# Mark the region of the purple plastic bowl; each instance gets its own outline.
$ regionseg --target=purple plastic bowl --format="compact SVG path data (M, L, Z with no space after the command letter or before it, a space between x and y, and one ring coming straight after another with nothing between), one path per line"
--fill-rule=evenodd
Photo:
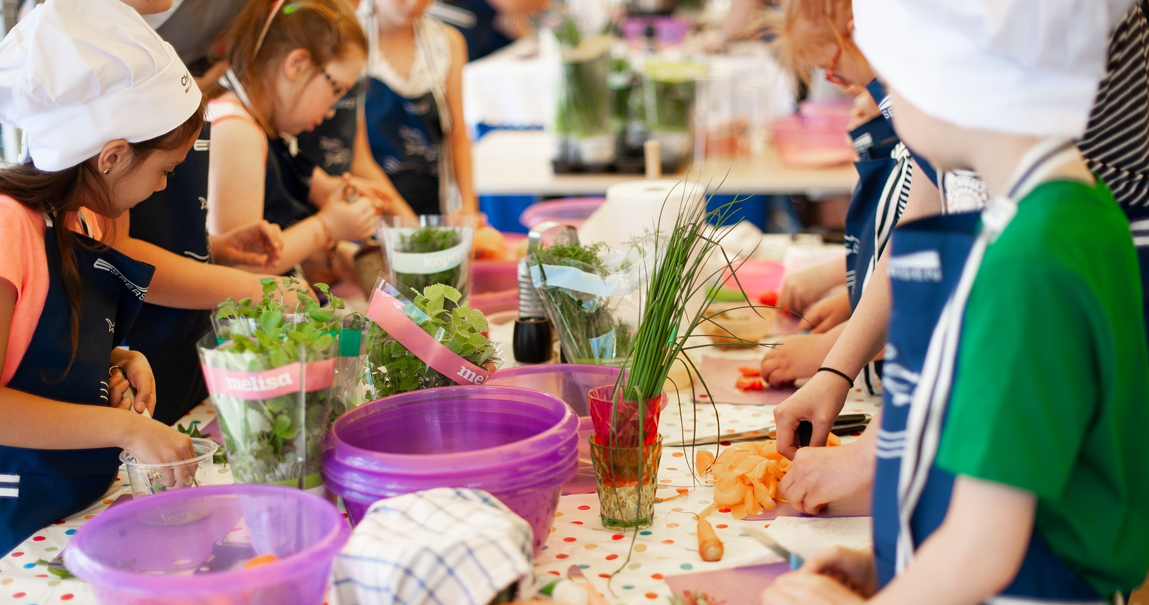
M329 433L324 460L324 481L330 491L342 497L352 522L357 523L376 500L437 487L466 487L486 490L532 524L535 552L539 552L550 532L561 486L575 474L578 462L578 419L563 401L554 396L524 388L486 385L449 387L409 392L368 403L339 417Z
M345 519L331 503L304 491L278 486L245 484L210 486L171 491L128 502L101 513L81 528L64 553L68 569L91 585L99 603L107 605L139 605L159 603L208 603L223 605L271 604L318 605L323 602L333 559L351 534ZM242 569L243 564L256 555L273 554L280 560L250 569Z
M562 487L562 495L595 493L596 481L590 451L589 436L593 434L593 426L589 412L589 391L596 387L614 383L620 372L620 368L581 364L546 364L542 365L522 366L497 371L487 383L488 386L516 386L532 389L557 396L564 401L579 418L578 458L578 469L575 476Z
M604 197L589 197L587 198L569 198L551 201L536 203L524 210L520 217L520 221L524 227L531 229L540 224L547 221L554 221L578 228L606 201Z

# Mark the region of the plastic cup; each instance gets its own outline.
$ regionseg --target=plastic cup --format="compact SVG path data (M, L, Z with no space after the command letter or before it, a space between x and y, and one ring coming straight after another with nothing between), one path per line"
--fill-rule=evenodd
M140 462L126 451L121 453L120 461L125 465L134 498L160 493L172 489L201 486L210 481L212 471L215 467L212 459L220 446L210 439L194 438L192 443L196 456L188 460L171 463L150 464Z

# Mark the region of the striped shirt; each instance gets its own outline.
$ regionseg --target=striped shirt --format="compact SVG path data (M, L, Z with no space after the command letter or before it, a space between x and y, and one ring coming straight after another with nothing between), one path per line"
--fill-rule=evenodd
M1107 71L1099 86L1086 132L1078 144L1089 168L1109 186L1118 202L1124 206L1149 206L1149 3L1142 0L1128 13L1110 36Z

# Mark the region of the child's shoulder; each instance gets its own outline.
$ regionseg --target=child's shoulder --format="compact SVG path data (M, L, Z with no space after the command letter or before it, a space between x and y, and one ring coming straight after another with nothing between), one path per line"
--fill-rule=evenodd
M1090 184L1066 180L1055 180L1041 184L1019 202L1017 213L1005 231L991 249L997 249L993 256L1004 256L1014 260L1027 260L1053 262L1079 261L1125 255L1133 249L1127 221L1105 183Z
M0 194L0 233L7 235L18 232L34 233L38 231L42 233L46 223L42 214L22 204L8 195Z

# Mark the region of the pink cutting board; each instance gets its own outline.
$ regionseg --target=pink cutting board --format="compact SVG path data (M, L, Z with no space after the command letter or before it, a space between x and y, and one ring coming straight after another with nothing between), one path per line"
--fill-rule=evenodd
M868 492L848 498L826 505L818 515L810 515L799 512L787 503L779 503L777 508L772 511L766 511L758 515L745 517L746 521L764 521L773 520L779 517L865 517L871 515L871 496Z
M762 592L767 588L781 575L791 570L788 563L771 564L667 576L666 581L676 596L688 592L704 592L713 598L709 601L730 605L760 605Z
M695 398L697 403L711 403L711 396L715 403L758 405L776 405L783 402L797 391L797 387L768 387L762 391L741 391L734 386L742 376L738 368L757 366L757 360L743 360L705 357L701 360L699 370L709 390L709 394L698 385L695 386Z

